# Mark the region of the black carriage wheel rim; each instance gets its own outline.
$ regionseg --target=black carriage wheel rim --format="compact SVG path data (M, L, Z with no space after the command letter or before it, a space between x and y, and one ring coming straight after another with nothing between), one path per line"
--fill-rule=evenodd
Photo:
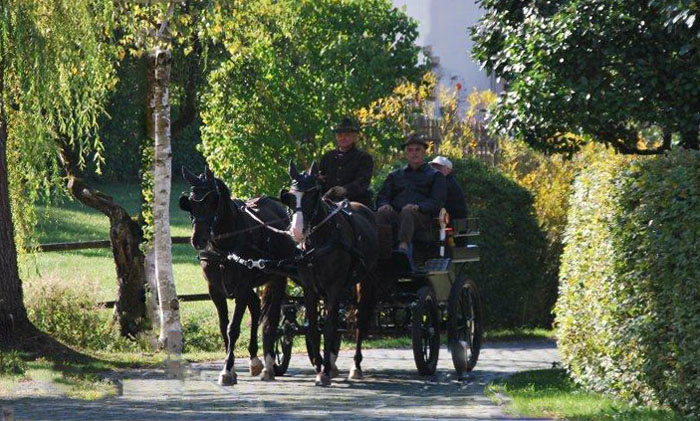
M459 296L459 307L460 309L458 317L459 322L457 328L459 344L466 344L465 350L469 349L470 353L473 354L474 348L475 328L476 330L474 310L474 302L471 290L466 284L461 290Z
M431 328L434 324L433 316L430 310L427 306L421 315L420 319L421 323L423 356L426 364L431 362L433 358L432 341L435 335L434 330L431 334ZM433 302L427 299L426 303Z

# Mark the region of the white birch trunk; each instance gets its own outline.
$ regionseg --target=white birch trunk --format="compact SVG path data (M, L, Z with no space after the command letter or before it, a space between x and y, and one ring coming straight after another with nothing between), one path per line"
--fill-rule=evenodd
M155 270L155 251L152 244L147 247L145 251L144 256L145 275L148 287L150 292L147 296L146 309L151 328L148 334L148 340L155 349L158 345L158 335L160 331L160 314L158 286Z
M169 207L171 183L171 155L169 85L170 81L171 59L171 51L156 49L155 54L155 83L154 96L155 108L154 112L155 128L154 181L154 204L153 202L155 266L160 309L160 332L159 341L162 347L169 353L179 356L182 352L183 342L183 337L179 314L179 307L172 269L172 245L170 233L169 214Z

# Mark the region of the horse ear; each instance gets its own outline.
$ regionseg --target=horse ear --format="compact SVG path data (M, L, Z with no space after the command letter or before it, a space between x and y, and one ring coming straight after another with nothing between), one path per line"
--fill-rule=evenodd
M179 202L179 206L181 210L192 213L191 212L192 210L190 201L189 200L189 196L184 193L180 196Z
M199 179L196 175L186 168L186 167L182 166L182 173L185 180L192 186L199 184Z
M291 160L290 159L288 173L291 178L291 179L296 180L298 179L300 175L293 161Z
M310 175L317 176L319 171L318 164L315 162L317 161L313 161L311 166L309 172Z
M212 171L210 170L208 166L205 166L205 176L207 180L212 180L212 182L215 178L215 177Z

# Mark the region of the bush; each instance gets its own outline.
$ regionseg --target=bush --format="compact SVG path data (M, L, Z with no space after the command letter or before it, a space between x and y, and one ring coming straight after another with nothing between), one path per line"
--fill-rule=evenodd
M36 327L63 342L80 349L97 350L145 350L147 346L145 341L131 341L120 336L118 328L112 320L110 313L106 312L104 308L98 305L97 294L85 289L64 285L50 278L41 278L41 285L26 283L26 305L29 317Z
M541 292L541 298L549 308L553 308L556 301L558 286L560 259L563 249L563 234L566 224L566 219L574 176L585 161L586 152L570 159L562 155L556 155L550 156L534 150L522 141L512 140L500 140L501 155L497 165L500 170L510 178L529 191L533 195L535 212L539 226L546 233L547 245L543 261L545 268L545 277L544 288ZM550 316L547 325L553 321Z
M454 159L454 173L465 194L470 215L480 218L481 236L477 237L477 243L480 248L481 258L480 262L467 265L469 273L480 289L487 328L502 328L544 326L550 322L551 303L543 299L543 292L549 288L544 273L543 259L546 248L546 237L539 228L534 214L533 197L528 191L498 172L475 160L458 160Z
M192 352L196 351L213 352L224 350L224 344L219 330L217 317L201 318L191 318L183 318L182 322L183 330L183 337L185 338L183 352ZM248 342L248 337L242 333L236 345L237 351L243 345L247 346ZM243 330L243 324L240 329Z
M700 247L700 154L696 151L679 150L654 158L638 158L631 162L612 156L594 163L577 178L565 236L566 244L562 260L560 296L556 306L559 345L563 361L577 381L595 390L612 393L634 402L666 404L687 415L700 416L700 262L697 251Z
M20 354L16 351L6 351L0 350L0 376L23 376L27 369L27 363L22 359Z

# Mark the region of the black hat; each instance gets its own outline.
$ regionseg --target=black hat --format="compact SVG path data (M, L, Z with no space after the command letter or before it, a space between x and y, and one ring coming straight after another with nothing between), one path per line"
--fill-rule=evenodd
M425 138L421 135L417 134L410 134L402 145L402 149L411 144L418 144L422 145L425 149L427 149L429 145Z
M356 123L352 118L348 117L344 117L341 121L339 125L332 130L337 133L354 132L356 133L360 131L360 129Z

